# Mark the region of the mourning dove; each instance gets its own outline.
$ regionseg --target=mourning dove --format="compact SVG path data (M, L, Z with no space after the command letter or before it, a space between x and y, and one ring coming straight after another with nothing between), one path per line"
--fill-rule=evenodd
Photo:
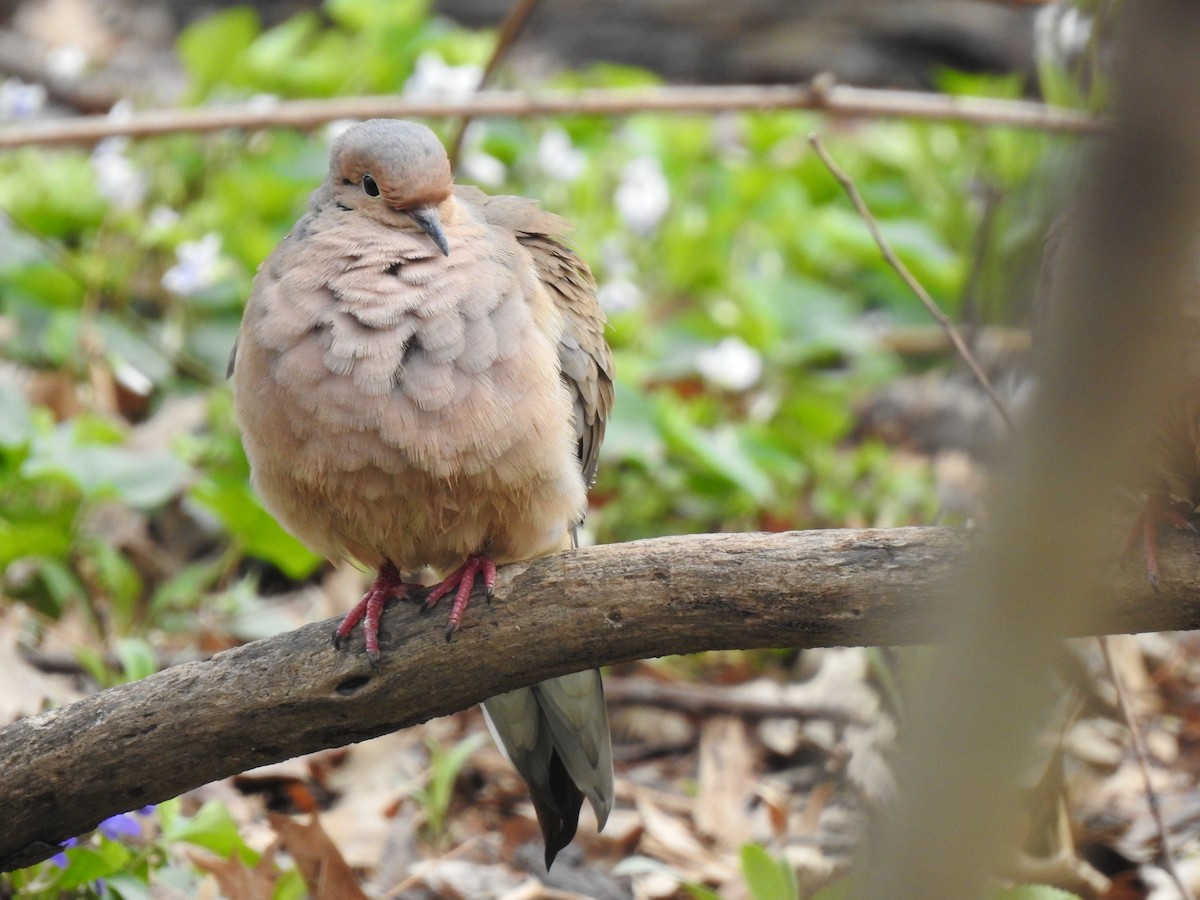
M292 534L328 558L348 558L379 571L377 578L334 635L337 644L362 620L368 655L377 661L379 621L387 600L416 590L410 582L425 567L442 580L424 601L430 605L453 590L447 637L459 626L477 576L490 599L496 566L573 547L613 397L611 357L590 271L582 260L555 238L567 225L529 200L453 186L447 155L434 134L424 126L397 120L371 120L348 129L333 145L328 176L310 198L308 211L258 270L230 364L239 421L255 487L269 509ZM546 844L546 866L574 836L584 795L602 828L613 803L611 747L599 671L586 671L494 697L483 704L493 735L529 785Z

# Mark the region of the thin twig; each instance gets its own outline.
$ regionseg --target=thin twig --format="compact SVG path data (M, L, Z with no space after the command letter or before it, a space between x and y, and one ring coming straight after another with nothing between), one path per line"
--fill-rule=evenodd
M482 75L478 88L481 90L491 84L493 76L522 32L531 15L539 4L541 0L516 0L502 24L490 59ZM452 168L457 169L463 141L467 130L473 118L469 113L463 117L448 154Z
M1135 757L1142 776L1147 803L1159 838L1163 859L1163 867L1185 900L1194 900L1194 896L1178 873L1176 861L1171 846L1161 808L1161 803L1152 783L1147 751L1140 728L1129 705L1123 681L1113 661L1108 636L1099 636L1098 640L1107 671L1115 689L1119 711L1130 734Z
M829 702L817 702L810 697L766 696L752 688L666 682L644 677L629 676L606 679L605 694L610 706L623 704L652 706L674 710L689 714L722 714L752 719L773 718L823 718L845 723L866 724L866 719L847 706Z
M984 182L980 188L982 207L978 226L975 231L971 263L963 287L961 295L962 318L970 330L973 345L978 346L975 337L981 325L981 317L982 311L978 296L979 286L987 260L997 210L999 209L1002 192L998 187L989 182Z
M97 117L32 122L0 128L0 149L31 145L90 145L112 136L144 137L182 132L208 132L234 128L312 128L337 119L383 117L432 118L453 116L528 117L583 114L618 115L640 112L711 113L716 111L815 109L836 117L879 117L916 118L1077 134L1092 134L1107 131L1109 122L1079 112L1032 102L958 97L917 92L867 89L838 85L813 87L804 85L742 86L665 86L632 90L590 89L568 92L485 91L462 99L418 100L394 96L375 96L216 107L146 111L121 118Z
M821 160L841 185L864 221L885 259L922 303L930 314L940 325L960 356L970 369L999 412L1010 432L1015 431L1014 423L1006 405L995 390L990 380L962 338L954 324L941 310L933 299L898 257L882 233L876 221L852 180L831 157L818 136L812 132L807 138Z
M441 864L463 855L480 843L482 837L474 836L437 857L426 861L411 874L386 892L384 898L396 898L419 883Z

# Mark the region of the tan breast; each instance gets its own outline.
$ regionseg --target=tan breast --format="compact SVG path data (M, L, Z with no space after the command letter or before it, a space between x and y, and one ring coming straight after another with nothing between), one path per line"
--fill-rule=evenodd
M333 208L303 241L286 241L261 269L245 316L235 371L237 408L258 491L286 527L321 553L349 555L373 566L388 557L403 570L457 565L469 553L487 548L497 563L533 556L559 545L563 531L582 516L586 499L575 448L572 400L560 377L557 345L562 322L518 242L466 215L447 229L451 256L438 256L420 236L381 229L366 233Z

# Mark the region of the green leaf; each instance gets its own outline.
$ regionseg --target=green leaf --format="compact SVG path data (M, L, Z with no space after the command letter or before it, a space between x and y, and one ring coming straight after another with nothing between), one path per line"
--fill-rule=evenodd
M62 151L25 149L0 162L0 207L17 223L39 236L76 240L99 225L108 209L108 203L99 193L94 172L87 155L76 151Z
M280 873L273 890L271 900L303 900L310 896L308 887L303 877L298 869L292 868Z
M125 681L136 681L158 672L158 666L153 647L149 642L141 638L122 638L117 642L115 650L122 667Z
M98 847L88 846L79 846L68 848L66 852L68 864L56 886L60 888L68 888L77 887L114 874L122 870L128 863L132 854L128 848L118 842L103 840Z
M234 7L198 20L181 34L176 45L177 53L198 93L203 96L210 92L215 86L229 80L231 74L237 70L239 59L252 44L261 27L257 13L251 7Z
M79 307L82 303L86 285L60 267L48 262L36 262L6 276L9 296L13 298L22 298L39 306L50 309Z
M994 900L1080 900L1078 895L1058 888L1045 885L1020 885L1004 889L994 896Z
M272 563L291 578L298 580L308 577L323 560L285 531L262 506L245 481L227 476L214 476L195 484L190 495L217 516L246 553Z
M456 779L466 760L488 740L485 734L477 733L465 738L448 751L435 744L430 746L430 779L421 794L429 828L435 838L440 837L449 808Z
M118 630L124 632L130 629L136 614L136 606L142 592L143 586L141 575L127 555L103 540L92 539L86 542L86 555L93 565L94 585L107 596L112 606Z
M66 477L88 497L99 497L112 494L132 507L146 509L158 506L175 496L182 490L188 471L184 464L166 451L138 452L109 447L76 445L69 435L60 430L54 437L38 442L35 453L25 463L21 472L28 477L56 474Z
M122 900L153 900L154 894L145 879L129 872L122 872L106 877L105 882L109 892L114 894Z
M421 27L428 15L429 0L333 0L326 0L323 6L324 12L334 20L351 29L364 32L382 28L393 29L398 27L410 30L416 30Z
M52 559L64 556L71 546L71 515L69 510L66 515L56 516L50 521L26 521L10 522L0 519L0 570L15 560L33 557Z
M786 861L775 861L762 846L755 844L747 844L742 847L741 856L742 871L750 891L753 900L798 900L798 888L793 871Z
M216 801L208 801L190 818L176 817L170 814L161 816L164 839L171 842L186 842L205 848L226 859L231 858L236 851L244 861L253 854L242 839L232 815L224 805Z
M766 502L773 495L773 487L770 479L756 464L743 446L738 431L730 426L709 430L699 428L690 421L685 410L678 406L663 404L661 426L664 435L673 446L689 455L706 469L744 491L758 503Z

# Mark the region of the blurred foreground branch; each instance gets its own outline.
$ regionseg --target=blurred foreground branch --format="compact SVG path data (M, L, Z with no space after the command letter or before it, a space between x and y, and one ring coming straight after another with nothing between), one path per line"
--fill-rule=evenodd
M961 97L919 92L868 89L818 82L810 85L740 86L670 86L633 90L589 89L572 92L483 91L460 99L419 100L397 96L371 96L309 101L255 102L241 106L220 106L146 111L123 117L88 117L23 123L0 128L0 149L32 145L90 145L112 136L144 137L181 132L208 132L234 128L287 128L310 129L334 120L379 117L422 118L461 117L527 117L589 114L616 115L644 112L704 114L723 111L805 109L822 111L835 117L897 117L952 121L1071 133L1095 133L1108 129L1105 121L1074 110L1052 107L1035 102Z
M412 604L393 606L383 620L383 664L372 670L358 644L338 652L331 645L332 622L317 623L104 691L68 706L20 720L0 732L0 870L25 866L51 855L62 839L87 831L112 814L161 801L214 780L298 755L360 741L468 707L489 696L571 671L636 659L716 649L894 644L938 641L946 635L942 623L952 618L945 581L963 551L981 540L953 528L898 528L674 537L587 548L501 569L494 606L476 603L453 642L446 644L439 613L423 617ZM1163 536L1163 593L1155 594L1137 565L1110 568L1111 596L1096 595L1096 607L1107 611L1088 625L1112 633L1200 627L1200 568L1194 563L1195 538L1174 534Z
M1036 738L1052 717L1058 695L1051 673L1062 633L1104 629L1105 514L1113 485L1154 484L1155 467L1163 465L1162 425L1184 408L1181 390L1189 354L1181 314L1195 289L1192 279L1200 212L1200 5L1188 0L1148 0L1124 5L1116 48L1114 130L1095 146L1062 248L1062 277L1056 276L1039 334L1039 385L999 471L987 527L955 579L959 602L943 624L952 638L929 665L923 689L912 705L896 771L900 800L889 816L874 857L860 859L870 900L922 900L929 897L986 897L988 880L1017 849L1028 766L1036 757Z

